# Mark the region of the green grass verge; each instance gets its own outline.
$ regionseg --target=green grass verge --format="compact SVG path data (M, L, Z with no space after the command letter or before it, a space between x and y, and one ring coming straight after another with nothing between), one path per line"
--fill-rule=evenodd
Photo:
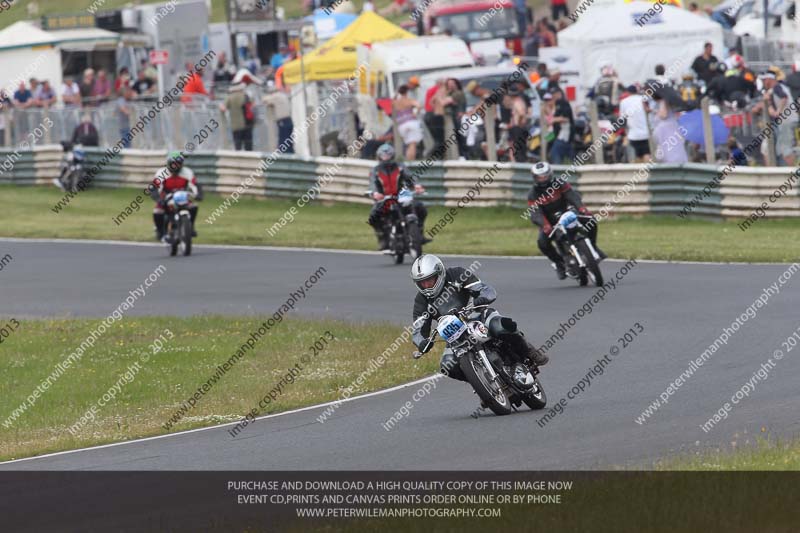
M127 318L108 329L91 348L40 395L36 402L7 427L8 417L99 324L99 320L79 319L25 320L4 340L0 358L0 460L5 460L167 433L164 425L244 342L267 316L225 317L206 315L188 318L163 317ZM259 415L269 414L340 398L369 366L371 360L388 350L401 330L384 324L289 318L276 325L208 390L169 432L238 421L287 375L287 370L299 362L302 370ZM705 451L692 456L671 457L640 468L664 471L685 471L800 470L800 441L776 442L761 438L723 451ZM407 342L388 352L385 363L376 371L365 374L362 386L348 395L355 395L396 385L434 373L439 365L436 356L413 360L408 356L414 348ZM310 347L328 331L336 338L315 355ZM163 334L163 350L153 353L153 341ZM117 392L103 406L97 403L117 385ZM72 433L68 430L84 416L84 422ZM84 415L95 405L94 421ZM174 336L166 340L165 324Z
M732 442L731 447L724 449L700 451L693 455L676 456L659 461L654 465L656 470L665 471L793 471L800 470L800 441L796 440L781 441L759 436L753 442L747 441L743 443Z
M735 221L717 222L701 220L686 220L665 216L625 217L601 223L599 243L611 257L647 259L747 262L784 262L796 260L800 242L800 220L760 220L745 232L740 231ZM324 205L320 203L310 204L299 210L294 220L271 238L266 231L293 205L294 201L244 197L212 224L205 223L205 217L222 203L224 197L209 193L200 205L197 229L199 233L198 243L321 247L329 248L374 250L376 244L371 229L366 223L369 206L354 204ZM111 239L137 241L152 241L151 201L146 201L139 210L118 226L112 220L142 191L137 189L94 189L81 194L64 210L57 214L50 209L64 194L54 187L25 187L0 185L0 207L5 215L0 236L13 237ZM539 254L535 244L536 234L530 222L519 217L523 210L507 207L470 208L459 211L453 222L445 227L425 250L432 253L445 253L530 256ZM446 213L444 208L432 206L427 227L431 227Z
M245 343L250 335L268 316L238 317L199 316L190 318L161 317L127 318L111 326L83 356L44 391L33 405L6 428L7 418L64 359L78 347L101 321L81 319L25 320L3 343L0 363L0 460L167 433L163 426L192 394L202 385ZM182 430L239 420L266 395L297 362L303 370L260 415L337 399L369 366L369 362L389 348L402 330L396 326L287 318L274 327L209 389L170 431ZM438 358L411 359L412 347L409 341L390 353L385 363L366 377L362 386L351 395L384 388L428 375L437 371ZM68 430L116 384L120 384L115 398L96 409L96 416L73 434ZM167 326L175 337L163 343L163 350L152 355L151 345ZM328 331L336 337L314 357L309 347ZM312 356L307 364L300 359L307 354ZM145 363L141 355L151 355Z

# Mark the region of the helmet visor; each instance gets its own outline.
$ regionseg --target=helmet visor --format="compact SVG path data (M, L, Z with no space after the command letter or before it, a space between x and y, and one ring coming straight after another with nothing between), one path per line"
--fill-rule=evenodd
M429 290L435 287L439 277L439 273L437 273L430 276L417 281L416 283L419 288L423 290Z
M534 177L534 181L537 183L544 184L550 181L551 177L551 172L546 172L548 173L539 174L535 174Z

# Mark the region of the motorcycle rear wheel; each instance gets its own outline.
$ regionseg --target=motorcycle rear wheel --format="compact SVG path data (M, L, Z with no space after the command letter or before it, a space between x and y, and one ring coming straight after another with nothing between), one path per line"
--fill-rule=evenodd
M471 352L461 357L459 363L460 367L467 380L481 399L496 415L501 416L510 414L513 410L512 406L506 393L497 383L490 382L487 372L477 354Z

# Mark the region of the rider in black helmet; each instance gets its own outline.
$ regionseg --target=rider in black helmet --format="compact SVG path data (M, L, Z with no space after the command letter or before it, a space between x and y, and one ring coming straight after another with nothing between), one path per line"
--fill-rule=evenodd
M383 200L384 196L397 195L401 189L408 189L420 194L425 191L424 187L416 182L413 175L408 172L405 167L395 161L395 149L388 143L380 146L377 151L377 155L379 162L372 171L370 178L372 197L377 202ZM380 251L388 251L388 239L384 232L384 215L389 207L388 203L378 204L376 203L371 210L368 221L375 231ZM413 208L419 220L420 230L424 236L424 225L427 214L427 209L421 201L414 199ZM427 244L431 239L423 238L422 243Z

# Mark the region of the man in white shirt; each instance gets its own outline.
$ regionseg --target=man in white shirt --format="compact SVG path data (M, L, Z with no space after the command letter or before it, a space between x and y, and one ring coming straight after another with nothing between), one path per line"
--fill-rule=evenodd
M624 95L620 102L619 109L620 116L626 116L626 131L629 142L635 153L635 162L640 162L650 158L649 135L648 123L646 103L644 96L637 94L637 90L635 86L629 86L626 92L627 96Z
M73 78L68 77L63 80L60 90L61 95L64 105L81 105L81 99L80 88Z

